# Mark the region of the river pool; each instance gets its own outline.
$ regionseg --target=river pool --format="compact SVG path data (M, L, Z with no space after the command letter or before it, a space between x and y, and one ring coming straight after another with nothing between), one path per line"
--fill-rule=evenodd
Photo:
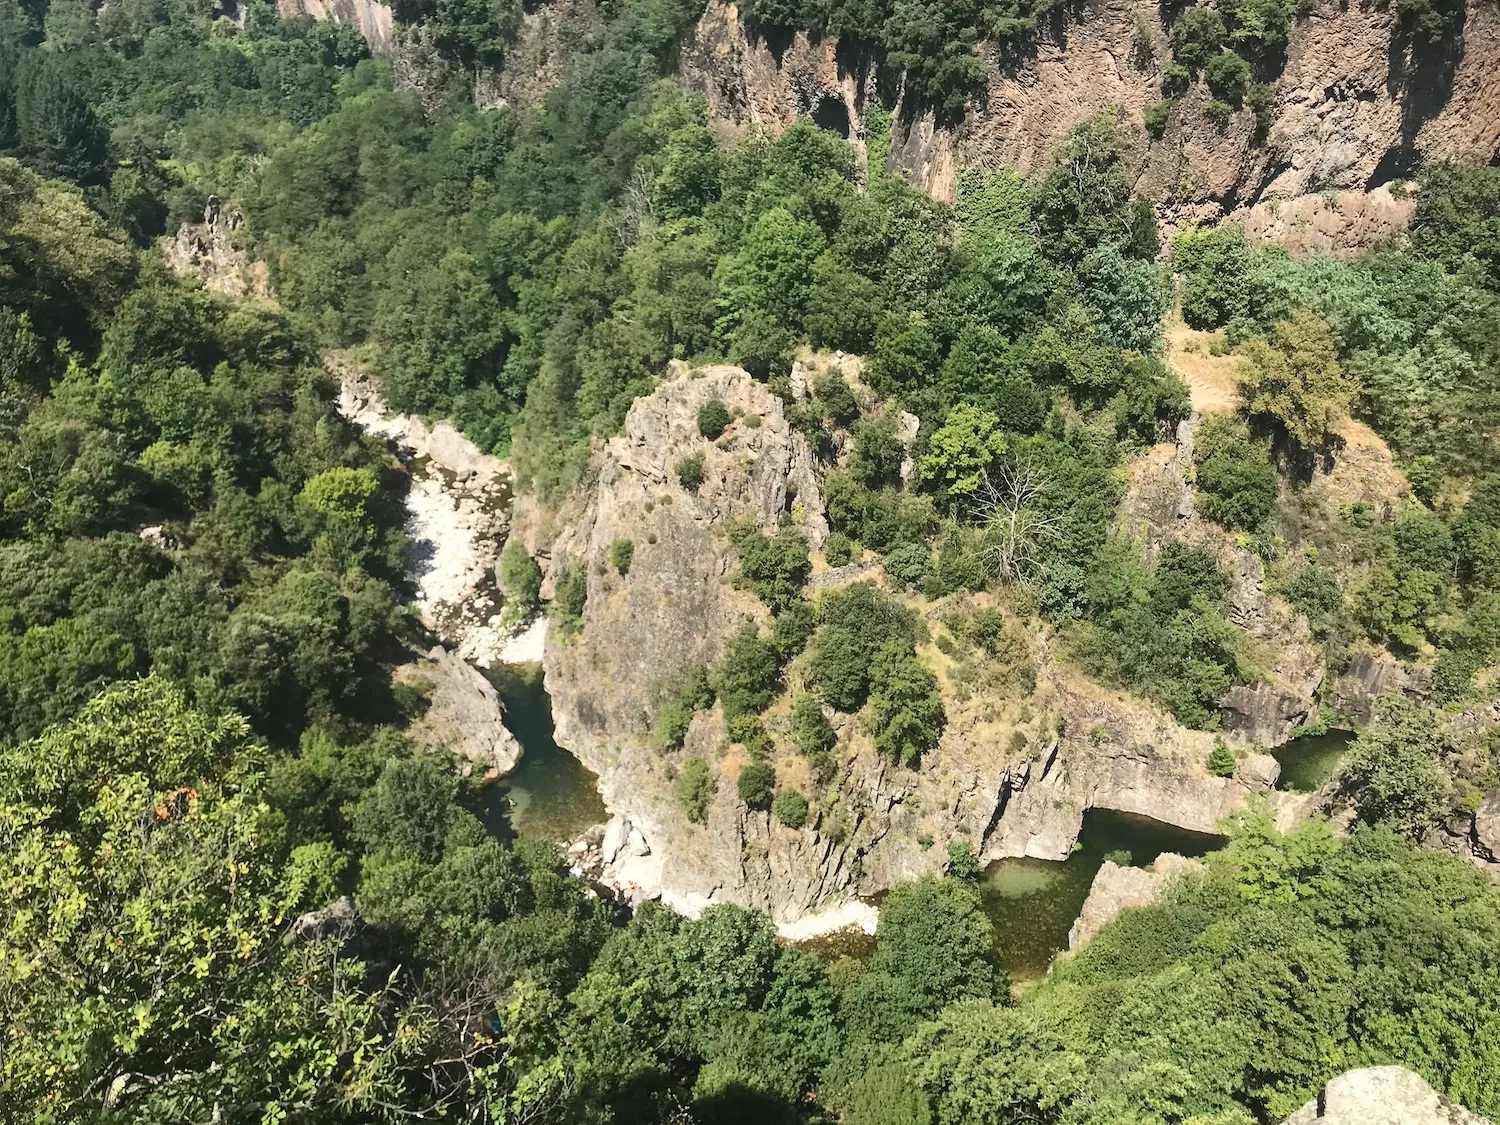
M1281 766L1281 772L1276 786L1278 790L1297 792L1316 792L1331 778L1354 735L1350 730L1330 730L1323 734L1307 736L1295 739L1271 751Z
M502 696L505 726L516 736L524 751L516 770L484 789L477 812L489 831L503 840L519 833L560 842L575 841L588 829L609 819L599 793L596 776L555 742L551 707L540 664L494 666L485 673Z
M1144 867L1165 851L1197 858L1223 845L1222 837L1183 830L1140 816L1097 809L1086 812L1078 844L1069 858L1062 862L1024 858L1000 860L990 865L981 877L980 890L984 908L994 927L997 947L1013 979L1029 981L1045 974L1055 954L1067 948L1068 933L1079 914L1095 876L1109 853L1128 852L1131 864Z

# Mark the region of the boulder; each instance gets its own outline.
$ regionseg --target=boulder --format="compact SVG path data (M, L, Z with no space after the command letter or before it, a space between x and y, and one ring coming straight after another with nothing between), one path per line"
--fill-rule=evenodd
M354 937L363 928L363 921L352 899L348 896L341 896L326 907L305 913L294 920L291 927L291 937L297 942L310 943L333 939L343 943Z
M1419 686L1400 662L1386 655L1361 651L1353 656L1344 672L1334 683L1331 701L1335 709L1348 719L1361 724L1368 723L1372 717L1373 703L1376 697L1388 691L1402 692L1414 690Z
M1489 1125L1488 1120L1456 1104L1435 1090L1418 1074L1399 1066L1378 1066L1349 1071L1327 1083L1317 1096L1287 1118L1283 1125Z
M482 673L453 652L436 645L423 659L398 669L397 678L408 683L424 683L430 688L427 713L412 726L410 733L413 740L447 748L467 761L469 769L478 768L488 777L499 777L513 770L523 754L521 745L503 723L503 707L498 692Z
M1473 849L1476 855L1487 862L1500 864L1500 787L1488 793L1473 818Z

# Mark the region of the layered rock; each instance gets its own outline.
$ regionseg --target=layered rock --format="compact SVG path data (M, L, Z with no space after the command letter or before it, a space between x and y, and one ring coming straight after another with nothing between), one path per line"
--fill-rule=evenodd
M550 549L551 583L564 566L587 567L588 596L578 634L549 638L544 663L559 742L599 775L604 801L616 818L606 873L632 893L658 894L688 911L719 900L759 907L783 924L855 894L869 895L939 867L947 851L933 842L964 841L986 860L1015 856L1065 859L1089 808L1119 809L1208 834L1253 791L1265 791L1277 776L1275 760L1251 754L1231 780L1211 776L1206 767L1213 736L1185 730L1156 708L1084 682L1053 662L1045 636L1025 638L1036 687L960 693L949 678L954 661L931 644L920 648L942 684L948 719L940 744L915 770L894 766L877 754L858 717L836 717L840 760L836 790L820 795L803 758L785 751L775 761L779 781L815 796L808 826L795 830L739 802L734 783L743 760L729 746L718 708L696 715L681 752L662 750L652 736L657 709L675 674L690 664L717 662L725 639L744 621L768 621L761 602L731 582L739 563L724 531L730 521L747 520L770 532L784 516L816 546L827 533L811 453L786 422L780 401L738 368L680 371L629 411L624 434L598 446L589 467L589 481L559 513ZM717 784L703 826L690 823L673 795L674 778L686 755L703 756ZM712 444L697 433L697 410L716 397L740 417ZM703 457L704 484L694 493L680 487L672 466L691 454ZM625 575L610 563L610 545L619 538L633 542L633 559ZM787 745L786 700L767 714L767 727Z
M1123 910L1153 904L1165 890L1185 873L1201 869L1199 862L1174 853L1164 853L1148 868L1141 868L1105 861L1096 875L1079 916L1069 932L1068 947L1073 949L1096 936L1103 927Z
M174 236L162 239L160 243L168 265L180 275L198 279L208 291L236 297L251 297L263 300L270 300L268 267L264 262L251 260L244 250L234 244L232 236L243 224L243 216L236 210L225 210L217 196L209 195L201 224L182 224Z
M1180 100L1159 140L1146 133L1143 111L1160 98L1160 65L1169 54L1161 7L1146 0L1104 0L1081 9L1060 10L1029 42L983 48L991 79L958 127L947 127L913 104L898 104L888 166L941 200L954 197L957 169L969 165L1013 167L1025 173L1043 169L1066 131L1106 109L1118 111L1139 191L1154 200L1171 224L1235 216L1256 232L1305 250L1339 250L1372 245L1402 222L1410 203L1380 192L1365 200L1364 193L1411 173L1423 159L1492 160L1500 150L1500 12L1491 5L1469 4L1466 27L1444 50L1412 50L1397 31L1395 11L1386 5L1319 2L1292 29L1285 67L1275 82L1276 120L1264 142L1256 139L1252 114L1242 110L1222 129L1204 114L1209 92L1197 86ZM734 4L712 0L679 55L682 80L705 95L715 116L728 124L779 131L801 115L823 120L862 145L861 116L878 80L866 55L829 37L813 44L801 33L782 43L749 33Z
M1419 1075L1400 1066L1379 1066L1350 1071L1327 1083L1317 1096L1286 1119L1283 1125L1489 1125L1488 1120L1462 1107L1436 1091Z
M282 18L293 19L306 17L316 21L329 20L356 28L372 52L379 54L389 52L393 43L393 18L391 6L374 0L277 0L277 9Z

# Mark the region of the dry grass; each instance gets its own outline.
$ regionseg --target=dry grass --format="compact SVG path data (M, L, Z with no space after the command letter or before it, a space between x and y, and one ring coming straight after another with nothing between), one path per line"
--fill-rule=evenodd
M1178 320L1165 333L1167 362L1189 388L1193 409L1201 413L1230 413L1239 406L1241 360L1235 355L1213 356L1209 350L1216 334L1194 330Z

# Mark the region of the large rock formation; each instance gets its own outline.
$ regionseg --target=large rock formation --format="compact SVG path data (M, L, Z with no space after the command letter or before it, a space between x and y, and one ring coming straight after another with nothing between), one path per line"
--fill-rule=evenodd
M174 236L162 239L160 243L168 265L178 274L198 279L208 291L236 297L251 297L263 300L270 300L268 267L264 261L252 261L245 251L234 244L232 235L242 227L243 217L237 210L225 211L218 196L210 195L206 202L202 224L182 224Z
M1044 167L1067 130L1107 108L1119 111L1140 191L1157 202L1169 222L1239 215L1254 232L1315 250L1370 245L1403 221L1409 202L1366 192L1410 173L1422 159L1465 158L1487 163L1500 153L1500 8L1470 3L1464 30L1442 49L1412 49L1398 31L1393 6L1323 0L1305 11L1294 27L1276 88L1276 120L1264 142L1255 140L1252 114L1242 110L1222 129L1203 113L1209 94L1199 86L1179 101L1160 140L1146 133L1143 110L1160 98L1160 66L1169 53L1161 8L1149 0L1097 0L1080 8L1059 9L1031 42L983 49L991 71L988 86L956 128L945 127L914 105L898 105L889 165L938 198L952 199L958 168L969 165L1013 167L1027 173ZM861 141L860 117L876 82L869 61L830 38L813 44L801 33L783 45L749 33L733 3L712 0L679 55L682 79L706 95L715 116L729 123L778 130L809 114Z
M428 710L407 732L415 742L445 747L465 760L464 773L477 769L489 779L511 772L522 757L522 747L503 722L503 707L497 691L487 678L463 658L437 645L424 658L397 670L397 680L422 687L428 694Z
M1105 861L1096 875L1079 916L1069 932L1068 947L1073 949L1096 936L1103 927L1124 909L1148 905L1156 901L1169 886L1186 872L1200 870L1200 862L1172 853L1164 853L1148 868L1141 868Z
M1283 1125L1489 1125L1488 1120L1456 1104L1435 1090L1420 1076L1400 1066L1379 1066L1350 1071L1327 1083L1318 1096L1287 1118Z
M387 53L393 44L393 19L391 6L376 0L277 0L277 10L283 18L292 19L306 17L316 21L327 19L357 29L373 53Z
M694 662L716 662L724 641L742 622L768 619L760 601L731 583L739 562L724 532L729 520L749 520L770 531L785 514L816 547L827 532L811 453L784 418L780 401L736 367L679 372L630 410L623 435L601 444L591 461L587 483L557 517L549 581L566 565L587 566L588 594L580 633L549 638L544 662L559 742L599 775L604 801L616 818L606 855L612 877L690 909L721 900L759 907L783 923L856 893L869 895L940 866L947 850L934 842L964 841L986 860L1012 856L1065 859L1090 807L1131 812L1208 834L1253 791L1267 790L1277 775L1274 759L1249 754L1232 780L1214 777L1205 769L1213 737L1184 729L1153 707L1092 685L1054 663L1044 636L1025 638L1036 686L959 691L951 677L955 662L932 644L920 649L940 677L948 719L940 745L914 770L894 766L877 754L858 717L838 718L840 777L826 794L809 778L806 761L785 749L774 761L780 781L815 796L808 826L795 831L739 802L734 783L743 760L730 749L718 709L697 715L681 752L662 750L653 740L654 715L674 673ZM702 755L717 782L704 825L690 824L673 795L673 781L685 755ZM721 398L739 417L718 442L708 443L697 433L696 412L709 398ZM678 459L702 454L705 482L695 493L681 488L672 469ZM623 576L609 561L610 544L619 538L633 541L633 561ZM782 747L789 745L786 701L770 710L766 724Z

